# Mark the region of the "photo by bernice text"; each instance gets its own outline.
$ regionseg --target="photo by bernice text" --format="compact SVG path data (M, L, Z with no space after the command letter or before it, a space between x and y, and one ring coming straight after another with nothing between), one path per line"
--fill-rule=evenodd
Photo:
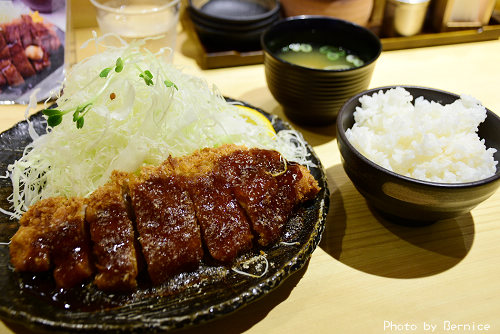
M489 322L470 322L462 323L454 322L449 320L437 321L409 322L400 322L388 320L384 320L383 327L384 332L415 332L422 333L420 332L443 333L448 332L463 333L470 332L468 333L495 332L495 330Z

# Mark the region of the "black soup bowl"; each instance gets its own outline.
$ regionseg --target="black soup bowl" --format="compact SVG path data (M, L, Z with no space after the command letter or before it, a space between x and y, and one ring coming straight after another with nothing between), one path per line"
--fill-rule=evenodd
M465 214L492 195L500 185L500 166L496 165L496 173L492 176L475 182L459 183L442 183L423 181L401 175L388 170L376 164L361 154L348 140L345 133L355 123L353 113L360 104L359 98L364 95L370 96L379 91L386 91L397 86L388 86L365 91L349 99L340 110L337 121L337 141L341 156L344 170L356 188L365 198L370 206L383 217L395 223L410 225L425 225L439 220L453 218ZM494 148L498 151L494 155L495 161L500 161L500 118L488 108L486 120L479 125L478 136L484 140L487 148ZM460 98L458 95L436 89L411 86L400 86L410 92L414 99L422 95L426 100L433 101L443 104L449 104Z
M382 48L379 38L368 29L353 23L332 17L303 15L288 18L279 21L267 29L261 36L261 45L264 52L264 60L265 74L268 87L275 99L283 106L286 116L292 121L299 124L316 126L334 124L340 108L348 98L366 89L370 82L376 61L380 55ZM288 62L279 57L281 49L295 43L305 43L317 45L329 45L342 48L360 57L364 64L358 67L343 70L327 69L317 69L303 66Z

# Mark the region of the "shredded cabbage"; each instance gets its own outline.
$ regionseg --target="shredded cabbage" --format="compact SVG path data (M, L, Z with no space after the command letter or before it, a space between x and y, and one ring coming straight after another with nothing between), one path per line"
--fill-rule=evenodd
M182 73L160 55L142 49L143 40L117 47L107 46L105 35L91 40L99 47L105 46L105 50L75 65L65 79L64 92L56 101L58 110L69 110L85 103L92 102L83 127L77 130L71 114L66 114L59 125L48 128L48 134L37 135L30 126L30 132L33 142L26 147L22 157L8 168L14 191L9 199L12 205L12 218L18 218L32 205L41 199L56 196L87 196L107 181L112 171L116 169L128 172L134 172L144 165L162 163L169 155L182 156L204 147L215 147L227 143L278 150L287 160L309 165L307 147L300 133L293 130L280 131L276 136L270 136L268 128L250 123L236 111L237 107L226 101L215 87L211 88L202 79ZM112 67L120 56L125 63L120 73L112 70L105 78L98 75L104 68ZM139 75L143 70L149 70L153 75L154 85L147 85ZM176 85L168 87L162 83L166 80Z

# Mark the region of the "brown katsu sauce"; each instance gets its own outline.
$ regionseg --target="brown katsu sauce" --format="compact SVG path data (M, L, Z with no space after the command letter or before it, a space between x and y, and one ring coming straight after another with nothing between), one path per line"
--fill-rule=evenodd
M226 145L219 148L200 150L188 156L168 159L157 167L144 167L138 174L113 171L110 181L93 192L88 199L76 198L52 198L38 202L21 219L19 229L13 237L10 247L11 261L16 271L41 272L54 270L53 275L22 275L26 290L34 292L38 289L41 294L64 304L65 308L87 309L96 300L101 307L132 303L139 298L148 298L148 294L166 296L198 284L221 279L226 275L218 276L246 256L260 250L254 245L269 246L280 239L295 242L292 235L283 236L283 232L297 205L316 196L319 190L317 182L305 167L286 161L278 152L260 149L249 149L233 145ZM77 298L86 298L80 305ZM146 269L141 271L141 263L145 264ZM94 269L97 274L91 279Z
M259 237L258 243L264 246L278 239L281 232L295 204L296 198L294 185L301 175L299 170L284 160L278 152L256 149L252 149L248 151L238 151L223 157L219 161L219 173L225 175L227 182L231 184L236 198L240 204L245 210L252 223L252 227Z
M90 238L85 222L85 209L86 203L83 198L75 198L67 199L59 197L39 202L21 222L20 233L13 236L11 243L11 261L16 267L35 272L47 270L53 267L53 273L57 286L64 288L71 287L92 275L93 269L90 258Z
M63 214L60 218L56 215L53 216L55 220L61 219L54 233L54 238L52 244L52 258L54 266L54 278L58 286L62 288L69 288L91 276L93 272L93 269L90 258L91 254L90 245L90 237L84 219L84 207L78 206L72 208L81 212L74 212L67 215Z
M205 244L210 254L215 260L227 263L233 261L236 256L246 251L250 250L253 246L252 242L253 236L250 228L250 224L243 210L238 203L227 183L224 179L213 173L209 173L195 178L189 178L185 179L184 184L189 193L194 205L195 210L198 223L200 227Z
M203 256L203 252L199 227L197 224L193 205L187 192L182 189L177 178L160 172L154 175L150 175L130 183L130 195L136 218L136 224L140 242L150 278L154 285L164 281L169 277L181 271L187 271L197 267Z
M97 273L94 280L99 289L109 291L129 291L137 286L136 278L139 271L139 249L133 223L129 215L129 210L124 187L127 177L125 173L114 172L109 182L91 195L89 199L89 204L86 211L86 218L89 224L90 232L93 243L93 252L95 259Z

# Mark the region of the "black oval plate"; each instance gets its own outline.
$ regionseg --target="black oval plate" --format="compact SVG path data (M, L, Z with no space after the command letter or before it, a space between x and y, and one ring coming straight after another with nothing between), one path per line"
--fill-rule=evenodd
M150 332L165 331L197 325L230 313L265 295L278 286L290 275L303 267L320 241L329 207L329 194L325 171L311 146L307 145L311 160L317 167L311 168L311 172L318 181L321 190L316 198L301 207L286 225L281 242L237 259L240 263L263 251L270 267L262 277L252 277L240 274L226 267L215 264L204 264L194 272L180 274L161 286L153 288L143 283L134 293L123 295L111 295L98 290L91 283L66 291L56 289L52 278L49 274L27 275L14 272L10 263L9 251L7 243L18 228L18 222L9 219L6 215L0 214L0 291L0 317L33 329L44 329L52 332L67 331L102 333L121 332ZM0 170L5 171L8 165L21 157L24 147L31 141L28 133L27 122L23 121L0 135ZM0 204L3 209L10 207L7 198L12 190L10 180L2 178L0 182ZM271 121L276 131L291 129L290 125L279 118L247 104L241 103L260 112ZM265 264L263 258L253 257L259 260L248 268L238 267L256 275L262 275ZM31 117L39 134L45 131L44 116L38 113Z

